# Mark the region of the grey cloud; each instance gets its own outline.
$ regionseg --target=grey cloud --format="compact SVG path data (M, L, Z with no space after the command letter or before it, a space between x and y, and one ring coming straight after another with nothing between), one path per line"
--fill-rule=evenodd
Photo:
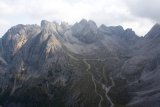
M132 14L136 15L140 17L143 17L148 18L157 22L160 22L160 14L158 12L160 9L160 0L127 0L126 3L128 7L132 13Z

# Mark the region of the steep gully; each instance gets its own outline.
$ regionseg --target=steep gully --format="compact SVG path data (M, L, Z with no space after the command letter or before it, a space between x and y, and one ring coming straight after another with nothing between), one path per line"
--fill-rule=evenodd
M87 67L86 71L91 75L92 79L95 89L95 93L100 97L100 101L99 102L98 107L102 107L101 104L104 99L103 99L102 95L97 92L97 86L93 75L89 70L91 69L91 65L86 61L89 60L98 60L102 61L104 60L96 59L83 59L83 62L86 63L84 64L88 66ZM112 77L110 77L111 82L111 86L107 87L106 86L106 85L102 83L103 84L101 84L103 89L105 90L106 94L105 95L110 104L111 104L110 107L114 107L114 103L113 103L108 95L108 91L109 92L111 88L115 86L115 84ZM103 70L103 76L104 74L104 68Z

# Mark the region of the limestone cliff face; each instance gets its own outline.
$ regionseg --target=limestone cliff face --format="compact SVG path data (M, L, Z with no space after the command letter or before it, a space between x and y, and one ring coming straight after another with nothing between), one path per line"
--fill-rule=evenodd
M37 35L40 31L40 27L36 25L19 25L15 26L8 30L6 34L1 38L1 49L0 47L1 55L5 58L7 62L10 62L14 55L24 46L27 41Z
M98 28L95 22L83 19L82 21L73 25L70 25L65 22L59 24L55 22L51 22L44 20L42 21L40 26L36 25L18 25L11 28L7 32L0 40L0 104L4 107L49 107L55 106L60 107L89 107L124 106L135 107L137 106L146 107L145 103L151 107L154 103L157 107L159 104L158 100L160 96L158 94L160 87L159 82L159 69L160 63L159 59L160 48L159 50L160 32L160 28L157 23L146 36L142 38L137 36L132 29L128 29L124 30L122 26L109 26L102 25Z

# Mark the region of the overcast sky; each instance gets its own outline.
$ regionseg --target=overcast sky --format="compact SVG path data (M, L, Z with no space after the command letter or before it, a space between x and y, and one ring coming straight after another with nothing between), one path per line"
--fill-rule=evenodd
M125 28L131 28L140 36L142 36L146 34L149 30L155 23L159 23L160 19L160 13L159 15L160 5L160 0L0 0L0 36L4 34L11 26L18 24L40 24L41 20L43 19L51 21L56 21L60 23L61 21L65 21L69 23L69 24L73 24L78 21L79 21L83 18L87 19L91 19L96 22L98 26L102 24L104 24L107 26L121 25Z

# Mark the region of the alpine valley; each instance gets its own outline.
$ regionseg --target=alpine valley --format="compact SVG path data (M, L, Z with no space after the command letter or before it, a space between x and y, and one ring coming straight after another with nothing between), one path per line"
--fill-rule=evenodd
M37 25L24 25L20 24L12 27L0 39L0 107L160 107L160 33L160 25L158 24L154 25L150 31L143 37L138 37L132 29L126 29L124 30L122 26L108 26L102 25L98 27L94 21L90 20L88 21L84 19L72 25L63 22L59 24L55 22L49 22L45 20L41 20L41 26Z

